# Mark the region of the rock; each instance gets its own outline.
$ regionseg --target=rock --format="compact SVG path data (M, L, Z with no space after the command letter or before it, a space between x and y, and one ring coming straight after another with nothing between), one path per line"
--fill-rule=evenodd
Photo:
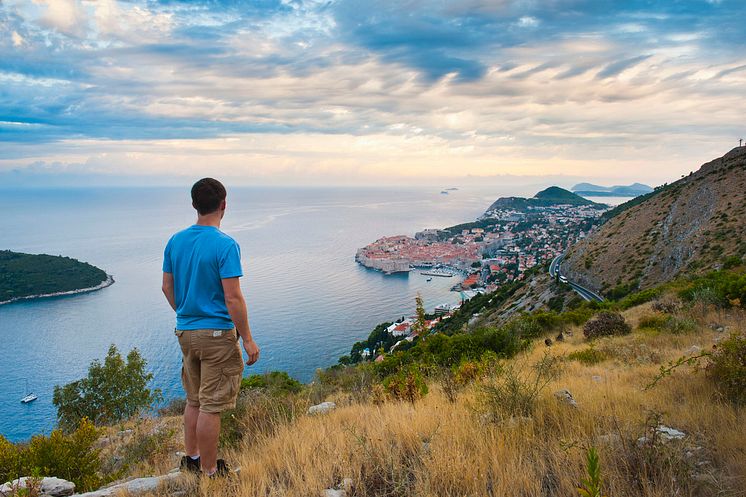
M682 439L687 435L682 431L663 425L657 427L657 431L660 435L663 440L668 441L676 439Z
M139 478L94 491L81 494L74 494L78 497L107 497L117 495L124 492L130 495L139 495L150 492L155 492L160 485L180 477L180 473L171 473L163 476Z
M322 493L323 497L346 497L346 491L341 489L327 489Z
M75 490L75 484L66 480L54 477L43 477L41 483L41 496L50 497L61 497L73 495ZM5 495L10 493L12 488L25 489L28 477L23 477L0 486L0 494Z
M696 354L700 353L702 349L698 345L694 345L688 349L688 353L691 354Z
M603 381L603 377L598 375L593 375L592 377L592 381L598 383Z
M336 404L333 402L323 402L317 405L311 406L308 410L308 414L312 415L319 414L324 414L336 408Z
M679 430L664 425L660 425L656 428L656 432L659 438L662 443L666 443L673 440L678 440L683 439L686 435L685 433ZM640 446L644 445L650 441L649 437L645 436L641 436L637 441L638 445Z
M554 396L559 400L564 403L576 408L578 407L577 403L571 393L567 389L559 390L554 392Z
M725 331L725 327L724 326L717 323L711 323L710 326L711 329L716 332L721 333Z

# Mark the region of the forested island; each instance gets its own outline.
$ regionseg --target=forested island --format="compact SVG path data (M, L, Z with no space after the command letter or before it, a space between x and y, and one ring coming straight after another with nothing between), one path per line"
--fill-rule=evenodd
M101 269L87 263L68 257L43 254L30 254L14 252L9 250L0 250L0 305L24 299L59 296L87 292L106 287L113 283L114 279Z

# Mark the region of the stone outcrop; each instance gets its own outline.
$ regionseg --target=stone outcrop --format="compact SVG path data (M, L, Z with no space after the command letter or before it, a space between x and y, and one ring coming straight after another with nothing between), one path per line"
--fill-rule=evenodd
M336 404L333 402L323 402L319 404L312 406L308 409L308 414L313 415L320 414L324 414L336 408Z
M166 475L150 477L138 478L104 488L94 491L81 494L75 494L76 497L105 497L118 495L122 493L133 496L156 491L158 487L180 477L182 473L174 472Z
M53 477L44 477L41 481L40 496L47 497L64 497L73 495L75 490L75 484L64 479ZM10 494L14 490L26 489L29 482L29 477L23 477L6 483L0 487L0 495Z

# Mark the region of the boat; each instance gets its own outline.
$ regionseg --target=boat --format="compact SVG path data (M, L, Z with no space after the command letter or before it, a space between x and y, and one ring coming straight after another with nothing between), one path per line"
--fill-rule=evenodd
M429 277L425 280L429 282L432 281L432 277Z
M21 399L21 403L27 404L32 402L38 399L38 396L33 393L29 393L28 390L28 380L26 380L26 395Z

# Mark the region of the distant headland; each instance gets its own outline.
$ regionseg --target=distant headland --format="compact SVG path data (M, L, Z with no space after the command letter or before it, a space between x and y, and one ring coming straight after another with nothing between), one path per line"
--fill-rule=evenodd
M62 296L90 292L104 288L114 283L114 279L103 270L92 265L69 257L40 254L30 254L14 252L9 250L0 250L0 305L25 300Z

